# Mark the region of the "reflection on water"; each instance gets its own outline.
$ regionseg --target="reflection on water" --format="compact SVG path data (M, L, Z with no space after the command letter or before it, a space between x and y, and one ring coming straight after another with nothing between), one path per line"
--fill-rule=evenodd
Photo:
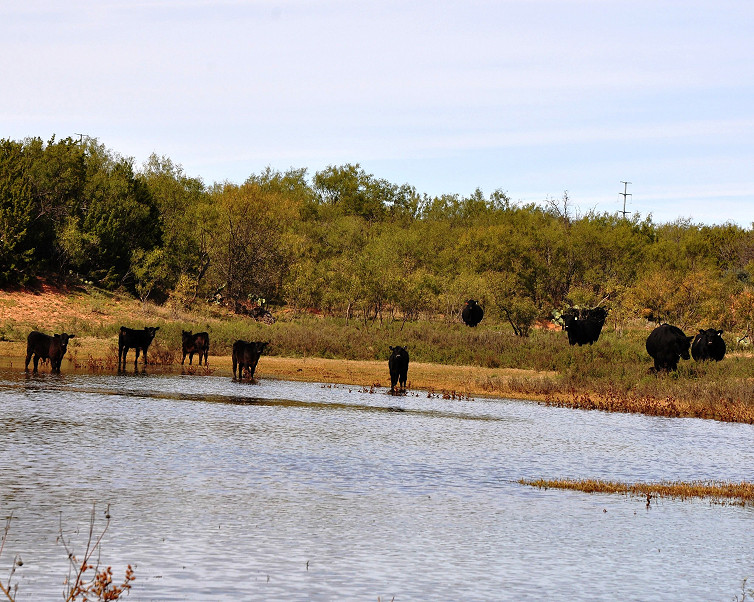
M527 488L516 483L519 478L597 478L633 481L720 479L751 479L753 426L579 411L500 400L457 401L363 393L359 389L265 380L256 385L234 383L228 377L128 374L29 376L14 370L0 370L0 516L14 515L14 525L0 564L1 576L17 551L25 561L19 572L19 600L58 598L67 562L56 540L59 526L81 547L92 503L111 506L112 526L103 544L103 560L122 576L126 563L135 563L137 580L128 600L240 599L519 599L523 598L730 599L754 570L754 552L746 538L754 515L752 509L663 500L646 510L643 503L629 498Z

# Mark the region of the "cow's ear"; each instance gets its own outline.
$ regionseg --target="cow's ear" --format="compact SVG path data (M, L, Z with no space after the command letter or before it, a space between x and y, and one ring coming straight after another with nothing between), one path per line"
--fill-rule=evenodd
M721 336L723 334L723 330L718 330L717 332L718 336Z
M160 329L160 327L155 327L154 330L156 331Z
M392 351L394 351L394 347L393 346L389 346L389 350Z
M69 339L74 338L75 338L75 334L69 334L68 337Z
M691 336L687 336L689 337L685 337L687 338L689 342L692 342L695 337Z

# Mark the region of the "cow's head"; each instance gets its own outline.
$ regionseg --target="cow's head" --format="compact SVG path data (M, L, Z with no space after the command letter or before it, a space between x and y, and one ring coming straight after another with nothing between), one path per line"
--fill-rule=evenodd
M710 328L706 330L699 329L699 335L704 345L712 345L716 339L721 338L723 331Z
M190 343L193 339L193 335L191 331L182 331L182 340L184 344Z
M403 346L390 346L389 348L391 352L391 357L396 358L403 357L407 355L407 348Z
M150 341L152 341L156 335L156 331L159 330L159 327L145 327L144 329L147 334L148 334Z
M75 334L71 334L65 333L59 334L55 333L54 338L59 342L61 350L65 354L69 340L70 339L75 337Z
M569 313L567 314L563 314L563 329L567 331L572 328L573 324L578 321L578 316Z

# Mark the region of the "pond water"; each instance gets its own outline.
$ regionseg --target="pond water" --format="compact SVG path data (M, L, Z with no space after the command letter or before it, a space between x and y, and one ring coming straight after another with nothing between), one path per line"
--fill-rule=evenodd
M499 399L447 400L418 393L400 398L350 387L263 380L258 384L233 383L228 376L75 374L29 376L8 368L0 370L0 519L13 513L12 527L0 563L0 580L5 583L14 553L25 563L17 570L18 600L60 599L67 570L66 553L56 540L61 527L77 553L83 551L91 506L96 503L97 526L104 525L103 511L109 503L113 521L102 543L102 562L122 578L126 563L134 564L136 579L127 600L385 600L612 599L641 600L694 599L727 600L740 593L743 578L754 577L753 509L694 501L645 501L636 498L536 489L516 483L519 478L597 478L630 481L751 479L754 466L754 426L583 411Z

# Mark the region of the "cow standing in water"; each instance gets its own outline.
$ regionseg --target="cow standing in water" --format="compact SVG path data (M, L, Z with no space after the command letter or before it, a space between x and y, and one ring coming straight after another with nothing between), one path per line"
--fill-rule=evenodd
M144 368L147 364L147 350L154 338L159 327L145 327L143 330L133 329L122 326L119 331L118 352L118 369L125 369L126 357L128 352L131 348L135 349L135 355L134 368L136 369L140 351L143 351L143 356Z
M699 334L696 335L691 346L691 354L695 361L702 361L709 360L720 361L724 358L726 351L726 345L721 335L723 331L710 328L706 330L699 330Z
M63 333L52 336L36 331L32 331L27 338L27 352L25 362L25 369L27 372L30 361L33 355L33 372L37 374L39 359L49 359L51 366L51 372L55 373L59 373L62 360L67 350L67 345L70 339L76 336L72 334Z
M233 344L232 351L233 379L243 380L244 374L244 370L248 371L248 378L253 380L254 374L259 360L264 349L269 343L267 342L247 342L242 340L238 340ZM235 376L238 367L238 377Z
M406 390L407 374L409 363L409 355L407 349L401 346L389 346L391 353L388 361L391 383L391 393L394 393L396 384L399 383L402 390Z
M646 341L646 349L649 355L653 358L655 371L673 371L677 370L679 359L690 359L689 350L693 337L687 337L679 327L663 323L651 332Z
M201 367L202 361L202 355L204 358L205 366L207 366L207 361L209 346L209 336L207 332L192 334L192 332L182 331L182 366L185 362L185 359L188 354L191 366L194 353L198 353L198 363Z

